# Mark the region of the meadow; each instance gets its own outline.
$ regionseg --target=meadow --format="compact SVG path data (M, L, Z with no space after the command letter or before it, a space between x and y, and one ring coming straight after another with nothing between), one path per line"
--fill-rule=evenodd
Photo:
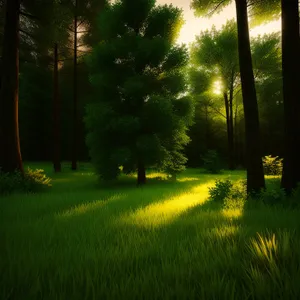
M15 194L2 197L0 201L0 276L0 299L44 300L65 299L237 299L296 299L300 297L300 218L299 210L281 209L277 207L257 206L234 209L226 209L221 205L208 200L208 188L214 185L215 180L228 178L234 181L245 177L245 171L224 172L220 175L210 175L199 169L188 169L179 176L176 182L168 181L163 174L151 172L146 186L136 188L134 176L122 176L117 184L108 186L100 185L89 164L81 164L78 172L69 172L66 163L61 174L53 174L51 165L30 163L30 167L45 169L46 173L53 178L52 187L49 191L37 194ZM267 178L268 189L276 182L276 178Z

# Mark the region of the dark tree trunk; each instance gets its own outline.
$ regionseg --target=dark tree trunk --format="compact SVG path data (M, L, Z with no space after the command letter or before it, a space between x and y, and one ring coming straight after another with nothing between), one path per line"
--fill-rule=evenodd
M59 97L58 78L58 45L59 44L55 43L54 48L54 84L53 89L54 87L53 102L53 125L54 123L53 130L53 145L54 149L53 162L54 171L57 172L61 172L60 153L61 144L60 127L60 101Z
M230 135L230 142L229 140L230 146L228 147L232 150L230 150L231 168L229 169L234 170L236 167L235 158L234 133L234 126L233 107L233 94L234 90L233 81L234 79L232 75L231 82L229 96L229 111L230 119L229 117Z
M247 6L247 0L235 0L237 15L238 39L239 59L242 89L245 123L246 160L247 174L247 194L254 192L256 193L265 188L264 172L263 171L261 147L260 134L259 117L257 99L254 78L250 45L249 30Z
M73 73L73 135L72 156L72 160L71 169L73 170L77 170L77 160L78 142L77 138L78 132L78 108L77 87L77 49L78 45L77 41L78 21L77 12L78 6L78 2L79 1L75 0L75 6L74 27L74 55L73 68L74 66Z
M20 146L19 133L18 110L19 84L19 18L20 0L10 0L6 2L6 14L4 28L3 48L2 57L2 80L1 85L0 108L0 167L3 172L13 172L17 170L24 174Z
M138 186L143 185L146 183L146 172L144 163L141 161L139 161L138 164L138 173L137 184Z
M230 111L230 99L229 101L227 92L224 92L223 96L224 96L225 107L226 115L227 135L228 143L228 147L229 169L232 170L234 169L234 161L233 134L233 126L231 126L232 122L232 107ZM231 106L232 106L232 102L231 101Z
M282 16L282 65L283 87L284 109L285 137L285 152L283 166L283 172L281 185L289 195L300 181L300 53L299 30L299 17L298 0L281 0Z
M208 107L206 104L205 109L205 137L207 150L210 150L211 148L211 138L209 122L208 117Z
M238 114L237 103L236 106L234 120L234 146L235 160L235 164L238 165L240 164L239 145L239 135L237 119L237 112Z

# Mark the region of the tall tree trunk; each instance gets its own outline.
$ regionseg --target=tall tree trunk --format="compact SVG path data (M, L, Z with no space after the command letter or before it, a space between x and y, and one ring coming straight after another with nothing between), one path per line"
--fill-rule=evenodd
M144 163L140 160L139 159L138 166L138 173L137 184L138 186L143 185L146 183L146 172Z
M235 157L234 135L234 126L233 107L233 101L234 83L233 81L234 79L232 75L230 88L229 95L229 111L230 119L229 117L230 131L230 144L229 148L231 149L231 158L230 156L231 162L231 170L233 170L236 168Z
M78 142L77 138L78 132L78 108L77 87L77 53L78 41L77 37L78 25L78 18L77 14L78 4L78 0L75 0L75 4L74 25L74 46L73 75L73 136L72 157L72 162L71 169L73 170L77 170L77 160Z
M237 101L236 103L234 119L234 146L235 160L235 164L238 165L240 164L239 145L239 135L237 119L238 110Z
M232 121L232 117L231 112L232 114L232 108L230 111L230 101L228 98L228 93L226 92L223 93L224 98L226 115L227 134L228 146L228 151L229 165L229 169L232 170L234 169L234 159L233 152L234 154L233 141L233 126L231 126Z
M57 172L61 172L60 153L61 144L60 127L60 104L58 82L58 45L59 44L55 43L54 48L54 84L53 89L54 87L53 102L53 124L54 122L53 131L53 144L54 150L53 163L54 171Z
M205 150L211 150L211 143L212 145L211 140L210 129L208 117L208 107L206 104L205 109L205 135L206 145L207 149Z
M300 181L300 51L299 28L299 17L298 0L281 0L282 16L282 65L283 87L284 109L285 137L285 152L283 166L283 172L281 185L289 195Z
M246 161L247 171L247 194L254 192L256 193L265 188L265 184L262 160L260 134L259 117L257 100L251 56L249 30L247 4L247 0L235 0L237 16L238 38L239 59L241 79L245 122Z
M20 0L10 0L6 2L6 14L4 28L3 48L2 57L2 80L1 85L0 108L0 167L3 172L13 172L17 170L24 174L20 146L19 133L18 110L19 84L19 22L19 18Z

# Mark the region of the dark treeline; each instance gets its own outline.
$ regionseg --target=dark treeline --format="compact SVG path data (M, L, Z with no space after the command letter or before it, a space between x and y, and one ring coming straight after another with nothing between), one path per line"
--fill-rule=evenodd
M298 0L265 1L245 0L236 0L237 21L230 21L218 32L214 27L209 31L200 33L190 49L189 62L184 71L188 84L182 83L181 90L176 91L172 86L164 95L174 96L183 92L193 99L195 107L193 126L184 125L191 140L183 151L188 159L187 165L193 167L203 166L202 156L209 150L217 150L224 162L224 166L230 169L247 168L248 190L258 191L265 186L261 156L268 155L284 157L282 186L289 192L300 182L299 138L300 134L300 92L299 88L300 50ZM92 64L86 63L101 41L110 42L113 36L127 36L130 28L144 38L146 33L140 33L152 25L148 17L132 17L127 9L131 4L126 1L112 5L103 0L43 1L35 0L0 1L1 72L0 127L0 166L4 171L23 170L22 161L53 161L55 171L60 172L62 160L71 161L70 169L77 170L77 161L91 159L86 142L87 130L84 122L87 105L95 101L95 85L91 84ZM282 33L249 38L248 16L250 12L254 26L282 15ZM191 5L199 16L215 13L231 1L202 1L194 0ZM118 22L107 21L125 8L128 18L121 16ZM136 70L144 68L152 62L143 61L130 67ZM169 7L174 23L180 20L179 13ZM137 30L130 23L134 18L143 25ZM175 159L178 150L164 148ZM157 12L158 20L160 15L167 20L169 12ZM149 14L155 1L148 1ZM108 73L98 73L107 81ZM171 46L175 40L165 36ZM163 93L161 89L156 86L158 93ZM96 50L103 56L104 50ZM184 57L184 50L178 52ZM165 58L170 54L165 50ZM97 95L102 95L103 89Z

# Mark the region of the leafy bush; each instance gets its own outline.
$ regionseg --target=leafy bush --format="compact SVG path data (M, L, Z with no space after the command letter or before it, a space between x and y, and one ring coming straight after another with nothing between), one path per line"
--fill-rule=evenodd
M278 186L279 187L274 187L271 189L262 190L259 197L259 200L263 202L264 204L274 206L272 205L284 204L284 203L286 200L287 199L285 191Z
M51 187L51 179L48 177L46 175L42 169L37 169L35 170L28 168L25 172L24 176L22 176L21 172L17 171L13 173L4 173L0 171L0 194L9 194L15 192L29 192L34 193L42 190L46 187Z
M220 158L216 150L209 150L202 158L204 165L205 170L212 174L217 174L221 173L221 163Z
M225 197L224 202L224 207L227 209L238 209L243 208L247 199L247 185L246 180L241 180L234 182L227 196Z
M263 163L264 171L265 175L281 175L283 166L283 160L278 157L279 156L273 157L270 155L268 156L263 157Z
M214 187L209 188L209 191L210 199L219 202L223 202L226 197L228 197L233 186L233 183L229 180L216 180L215 185Z
M245 180L241 180L234 182L228 180L217 180L214 187L209 188L210 199L223 204L225 209L239 209L244 207L247 197L247 193L246 182Z

